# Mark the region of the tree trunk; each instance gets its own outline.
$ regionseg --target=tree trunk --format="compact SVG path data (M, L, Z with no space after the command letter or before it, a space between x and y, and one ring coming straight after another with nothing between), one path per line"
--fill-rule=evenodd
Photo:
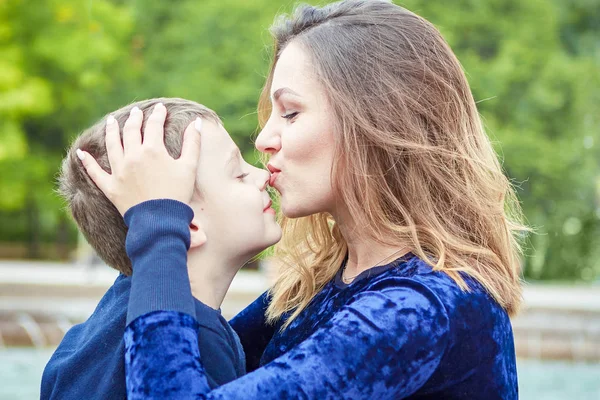
M27 224L29 233L29 237L27 253L27 258L34 259L40 258L41 248L41 239L39 211L38 207L32 195L29 194L26 202Z

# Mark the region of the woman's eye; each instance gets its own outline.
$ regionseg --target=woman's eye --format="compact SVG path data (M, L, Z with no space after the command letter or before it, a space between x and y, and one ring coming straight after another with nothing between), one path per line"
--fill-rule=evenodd
M249 175L249 173L245 173L241 175L236 178L242 180Z
M298 114L298 112L294 112L290 113L282 115L282 118L290 120L297 116Z

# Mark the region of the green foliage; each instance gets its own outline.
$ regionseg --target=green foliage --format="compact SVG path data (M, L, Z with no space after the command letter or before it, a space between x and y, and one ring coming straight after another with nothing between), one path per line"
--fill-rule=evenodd
M0 80L0 167L3 172L0 178L0 209L5 212L34 207L42 214L38 222L49 221L47 229L55 229L60 202L53 192L54 178L68 140L98 115L99 99L108 94L112 80L127 45L127 36L133 22L125 11L109 2L94 2L93 8L79 1L12 0L0 2L0 68L2 72Z
M62 156L71 139L104 114L138 99L162 96L182 97L198 101L217 111L248 159L256 161L251 139L257 128L256 105L268 66L271 40L267 30L277 12L291 10L293 1L187 0L150 2L138 0L4 0L0 2L0 217L0 240L32 240L36 229L43 230L41 237L53 238L64 217L60 202L52 190ZM600 181L598 175L600 113L600 3L596 0L458 0L451 2L407 0L398 3L432 21L446 38L464 66L484 121L508 174L514 181L529 223L539 232L531 236L524 271L527 278L592 279L600 274L599 211Z
M138 25L134 38L137 59L140 64L140 79L128 90L137 98L146 98L162 96L186 98L197 101L217 111L223 119L228 130L247 156L253 158L253 152L249 139L256 129L256 105L268 64L268 55L264 46L271 41L266 31L280 6L270 0L257 0L250 2L235 0L206 0L201 3L191 0L178 2L175 8L171 2L149 2L138 0L132 4Z

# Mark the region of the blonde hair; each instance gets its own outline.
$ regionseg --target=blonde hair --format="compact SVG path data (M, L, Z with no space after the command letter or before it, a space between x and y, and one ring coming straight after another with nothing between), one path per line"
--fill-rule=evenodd
M291 41L301 46L311 59L315 75L327 94L334 122L335 152L332 179L335 197L343 202L365 235L383 244L406 247L438 271L446 273L467 291L464 274L475 278L509 314L515 314L521 301L519 232L526 231L518 201L484 130L466 78L459 62L441 35L431 23L409 11L385 1L347 0L321 7L299 6L290 17L280 17L271 29L275 40L274 58L259 104L259 119L263 127L271 112L270 93L274 69L281 53ZM282 265L280 275L271 290L272 299L267 311L268 320L273 321L289 313L284 328L306 307L314 296L335 276L347 251L347 246L331 215L323 213L296 219L282 218L283 238L274 251Z
M107 115L75 139L64 158L58 180L58 192L66 201L68 210L85 238L101 259L108 265L126 275L131 275L132 271L131 262L126 252L125 243L127 228L120 213L90 178L76 155L76 149L80 148L92 155L103 169L110 173L110 168L105 143L105 131ZM142 132L154 106L161 101L167 109L167 117L164 128L164 143L168 153L174 158L180 157L183 141L183 134L188 124L199 116L221 125L220 119L215 112L195 102L177 98L156 98L133 103L111 113L122 128L132 108L136 106L144 112ZM121 128L121 140L123 132Z

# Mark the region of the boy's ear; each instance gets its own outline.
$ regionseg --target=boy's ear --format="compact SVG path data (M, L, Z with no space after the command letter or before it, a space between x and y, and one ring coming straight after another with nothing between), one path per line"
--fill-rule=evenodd
M190 230L190 249L196 248L201 246L205 244L207 240L206 234L205 233L201 226L199 218L193 218L189 226Z

